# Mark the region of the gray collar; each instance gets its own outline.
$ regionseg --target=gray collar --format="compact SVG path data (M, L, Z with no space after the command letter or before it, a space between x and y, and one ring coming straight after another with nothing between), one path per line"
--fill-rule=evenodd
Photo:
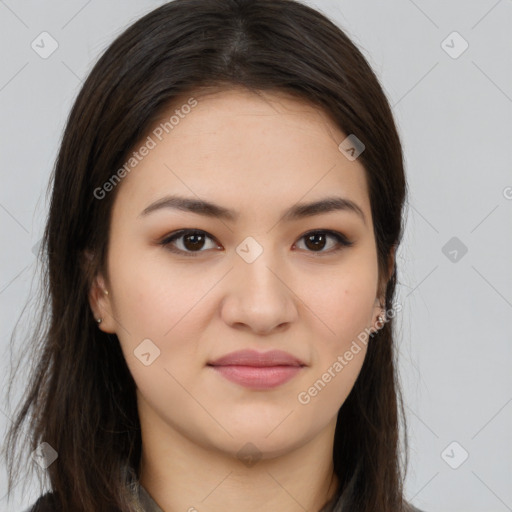
M138 512L164 512L162 508L158 505L145 488L136 480L131 486L133 498Z
M141 512L164 512L158 504L154 500L145 488L139 483L137 483L136 490L136 494L138 501L137 505ZM336 495L322 509L321 512L328 512L341 510L342 501L338 495Z
M139 500L144 512L164 512L142 485L139 485Z

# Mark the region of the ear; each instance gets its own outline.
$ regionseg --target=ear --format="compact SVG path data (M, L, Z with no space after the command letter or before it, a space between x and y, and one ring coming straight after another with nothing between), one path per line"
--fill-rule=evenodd
M104 278L100 273L94 277L88 296L89 303L95 319L101 318L103 320L98 325L99 329L108 333L116 333L116 324L113 313L111 291L106 287Z
M387 274L380 279L379 286L378 294L375 301L375 311L376 317L386 313L385 305L386 297L386 290L387 284L392 275L394 271L396 258L396 245L393 245L388 256L388 263Z
M388 273L387 277L386 282L390 279L393 273L395 267L396 259L396 250L397 246L393 245L390 251L388 258Z

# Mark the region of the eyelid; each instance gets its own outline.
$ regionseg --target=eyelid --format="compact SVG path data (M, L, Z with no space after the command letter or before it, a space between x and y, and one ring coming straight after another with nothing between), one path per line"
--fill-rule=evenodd
M184 251L180 249L172 248L172 242L188 234L199 234L211 239L213 241L218 245L221 245L214 237L204 230L197 228L183 228L167 235L158 243L169 251L179 255L191 256L194 257L208 250L188 251ZM318 233L327 235L335 239L338 245L336 248L326 251L305 251L314 256L322 256L336 253L345 248L351 247L354 243L344 234L338 231L330 229L322 229L320 228L307 231L298 237L297 241L293 245L295 246L297 242L310 235L313 235Z
M216 239L211 235L205 231L197 228L184 228L173 232L165 236L159 243L161 245L165 248L171 252L179 255L192 256L196 256L206 251L202 250L196 251L185 251L178 249L172 247L172 242L186 235L193 234L198 234L203 235L207 238L209 238L213 241L218 245L220 245Z
M328 229L314 229L306 232L299 237L298 240L299 241L310 235L318 234L316 233L324 234L333 238L337 241L337 246L333 249L325 251L305 251L310 255L314 257L319 257L331 255L336 254L342 250L352 246L354 243L353 241L348 239L346 235L336 230Z

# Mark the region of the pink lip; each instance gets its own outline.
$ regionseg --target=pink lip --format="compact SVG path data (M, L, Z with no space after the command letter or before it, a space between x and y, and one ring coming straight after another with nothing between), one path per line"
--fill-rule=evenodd
M294 356L283 351L275 350L262 353L252 350L243 350L228 354L208 364L228 380L253 389L267 389L275 387L285 383L295 376L305 364Z

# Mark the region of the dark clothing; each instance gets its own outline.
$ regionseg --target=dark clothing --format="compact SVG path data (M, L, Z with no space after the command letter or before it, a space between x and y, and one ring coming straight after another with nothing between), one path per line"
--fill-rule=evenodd
M145 489L142 485L137 485L134 490L134 500L141 512L164 512ZM36 503L24 511L22 512L55 512L59 509L56 506L53 493L49 492L39 498ZM343 496L335 496L331 501L324 506L320 512L342 512L343 508ZM410 508L407 512L423 512L409 504Z

